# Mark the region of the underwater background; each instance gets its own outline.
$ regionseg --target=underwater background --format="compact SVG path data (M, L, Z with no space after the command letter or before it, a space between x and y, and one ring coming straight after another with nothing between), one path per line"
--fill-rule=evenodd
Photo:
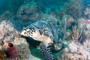
M49 54L48 54L46 58L43 56L40 48L41 41L34 40L33 38L28 37L20 35L20 31L24 28L28 26L33 23L40 21L47 21L51 23L54 27L50 30L57 30L51 33L56 35L52 37L54 38L52 39L57 39L55 38L54 37L58 36L58 42L53 44L56 47L51 46L50 49L50 51L55 58L57 60L90 60L90 0L0 0L0 60L35 60L55 60L53 59L47 59Z

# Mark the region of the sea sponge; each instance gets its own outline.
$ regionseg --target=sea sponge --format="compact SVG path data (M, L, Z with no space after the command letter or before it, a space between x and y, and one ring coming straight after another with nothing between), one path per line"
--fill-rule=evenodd
M0 50L0 60L5 60L6 58L6 53L2 50Z
M6 52L7 50L7 57L10 58L15 58L19 57L19 49L16 45L15 46L13 42L9 42L8 44L7 42Z

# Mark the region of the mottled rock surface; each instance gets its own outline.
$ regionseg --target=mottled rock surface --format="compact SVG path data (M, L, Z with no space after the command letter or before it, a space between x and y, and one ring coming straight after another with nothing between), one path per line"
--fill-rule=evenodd
M6 21L2 21L0 24L0 50L6 51L7 52L6 46L7 48L7 43L12 42L16 45L14 46L17 46L19 49L19 57L14 59L13 57L13 60L20 60L27 59L29 56L30 52L29 48L29 44L27 43L26 39L20 36L16 31L11 23L12 22ZM9 59L11 58L6 58Z

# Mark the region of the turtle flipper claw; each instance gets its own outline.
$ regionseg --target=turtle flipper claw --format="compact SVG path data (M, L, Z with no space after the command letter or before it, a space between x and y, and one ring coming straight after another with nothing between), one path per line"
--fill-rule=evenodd
M46 60L56 60L52 53L51 52L49 47L48 47L43 43L42 42L40 46L42 54L45 59Z

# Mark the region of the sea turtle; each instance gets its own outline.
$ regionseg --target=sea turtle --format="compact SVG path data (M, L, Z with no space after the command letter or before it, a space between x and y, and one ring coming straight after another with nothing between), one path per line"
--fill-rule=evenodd
M20 34L24 36L33 38L34 40L41 41L40 47L41 49L42 55L44 56L45 60L55 60L55 57L53 55L50 50L50 46L52 46L52 45L57 43L59 39L58 38L58 34L54 26L52 26L54 25L47 21L38 21L36 22L35 22L24 28L23 29Z

